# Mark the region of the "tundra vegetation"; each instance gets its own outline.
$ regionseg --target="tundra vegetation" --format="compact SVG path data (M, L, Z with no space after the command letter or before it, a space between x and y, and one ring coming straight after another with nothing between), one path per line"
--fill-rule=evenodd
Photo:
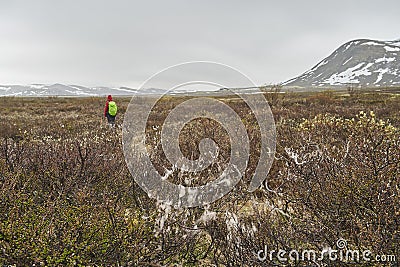
M397 266L400 256L400 95L386 92L349 92L283 93L279 90L264 93L271 102L277 130L277 148L274 162L263 186L251 193L246 190L260 154L259 131L254 117L247 106L237 97L224 97L218 98L233 108L241 117L250 138L251 152L245 176L228 195L206 207L178 209L149 198L133 180L127 168L122 150L122 134L121 125L129 98L117 98L119 109L116 131L110 131L102 117L103 98L18 98L9 97L1 98L0 145L0 266L187 266L312 266L314 261L291 260L282 263L275 257L261 262L257 257L257 252L266 247L271 250L322 250L327 247L337 249L337 240L345 239L349 250L370 250L375 255L395 255L395 261L386 262L384 266ZM220 146L219 157L209 168L197 174L174 172L167 177L171 182L192 186L203 184L219 175L229 160L229 139L224 129L213 120L197 119L185 126L180 135L181 152L189 158L195 159L199 156L198 145L201 139L208 137L214 139ZM170 110L189 97L170 96L160 100L149 117L146 141L149 154L156 169L163 175L171 169L160 145L160 132L163 122ZM331 261L325 259L317 263L332 266L354 266L352 262ZM373 258L368 262L362 262L362 266L383 266Z

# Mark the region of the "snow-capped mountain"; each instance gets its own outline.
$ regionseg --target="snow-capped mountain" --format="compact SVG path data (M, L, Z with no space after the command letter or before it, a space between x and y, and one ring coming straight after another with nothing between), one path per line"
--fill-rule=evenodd
M180 88L177 90L173 90L169 91L165 89L154 88L134 89L127 87L106 87L102 86L96 87L86 87L78 85L66 85L57 83L50 85L41 84L19 85L0 85L0 97L5 96L28 96L30 97L35 96L39 97L56 96L76 97L99 96L106 96L110 94L120 96L147 95L162 95L166 94L171 95L196 93L201 92L204 94L211 94L216 92L219 90L213 91L195 91L191 88Z
M111 88L109 87L92 87L90 88L82 86L76 85L66 85L57 83L57 84L48 85L42 84L20 85L0 85L0 97L3 96L105 96L110 94L113 95L133 95L138 93L138 90L126 87ZM163 94L165 90L153 88L148 88L150 89L141 90L140 93L151 94Z
M359 39L348 42L341 46L329 56L320 62L310 70L297 77L283 83L284 86L313 87L357 85L369 87L380 86L400 86L400 39L395 41L379 41L363 39Z

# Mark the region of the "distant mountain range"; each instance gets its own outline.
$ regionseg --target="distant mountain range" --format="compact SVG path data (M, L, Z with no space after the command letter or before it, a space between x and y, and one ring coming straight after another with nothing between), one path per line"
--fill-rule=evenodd
M113 95L131 95L138 94L138 90L126 87L121 87L117 88L111 87L87 87L76 85L66 85L57 83L57 84L48 85L42 84L20 85L0 85L0 96L105 96L110 94ZM166 90L151 88L143 90L141 90L139 94L163 94Z
M352 85L356 85L368 87L395 86L400 86L400 39L395 41L380 41L364 39L359 39L345 43L311 69L299 76L282 83L283 86L306 87L318 87L333 86L342 87Z
M86 87L78 85L68 85L57 83L52 85L41 84L19 85L0 85L0 96L27 96L31 97L54 96L77 97L100 96L114 95L119 96L148 95L162 95L166 93L169 95L186 94L193 94L206 95L218 93L218 89L211 91L194 91L193 88L180 88L177 90L173 90L169 92L165 89L153 88L144 88L139 90L127 87L106 87L102 86L96 87Z

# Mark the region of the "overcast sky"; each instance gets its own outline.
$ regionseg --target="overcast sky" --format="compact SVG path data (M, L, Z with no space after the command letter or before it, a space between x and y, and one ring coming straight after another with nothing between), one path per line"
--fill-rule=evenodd
M220 62L237 68L253 79L256 84L269 84L285 81L306 71L347 41L358 38L367 38L381 40L400 39L400 1L351 1L347 0L331 1L187 1L100 1L96 0L84 1L60 0L12 1L0 0L0 84L60 83L90 86L126 86L137 87L152 74L168 66L186 61L203 60Z

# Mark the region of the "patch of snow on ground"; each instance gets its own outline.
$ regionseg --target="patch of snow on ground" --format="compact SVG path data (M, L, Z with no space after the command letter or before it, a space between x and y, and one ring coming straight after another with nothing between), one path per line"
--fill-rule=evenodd
M340 73L336 73L324 81L323 82L323 83L330 84L340 84L354 82L359 82L357 79L357 81L353 79L354 77L354 71L360 68L365 63L359 63L359 64Z
M344 50L347 50L351 45L352 47L353 42L349 42L351 43L347 44Z
M79 91L82 91L82 88L81 88L74 86L69 85L69 87L70 87Z
M6 94L1 96L22 96L22 92L17 92L19 93Z
M32 84L28 86L31 88L36 89L43 89L41 88L45 87L45 85Z
M347 64L353 57L352 56L348 59L342 64L343 66Z
M321 73L316 76L315 79L320 77L320 76L324 74L322 71Z
M384 74L389 72L389 69L388 68L384 69L380 69L376 71L373 72L378 72L378 77L374 84L376 84L382 80Z
M370 41L368 42L366 42L360 45L370 45L380 46L384 45L376 42Z
M81 91L77 91L65 90L66 92L77 95L90 95L88 96L92 95L94 95L86 92Z
M375 63L386 62L391 62L395 60L395 57L389 58L384 57L382 58L377 59L376 58Z
M398 52L400 51L400 47L385 46L384 47L387 52Z
M137 91L133 89L132 90L123 88L112 88L112 89L120 91L128 92L133 93Z
M355 71L353 74L353 75L357 76L366 75L364 76L369 75L372 73L368 70L374 63L368 63L367 65L360 70Z
M393 46L399 46L400 48L400 39L397 40L385 42L389 45L393 45L391 46L395 45Z

